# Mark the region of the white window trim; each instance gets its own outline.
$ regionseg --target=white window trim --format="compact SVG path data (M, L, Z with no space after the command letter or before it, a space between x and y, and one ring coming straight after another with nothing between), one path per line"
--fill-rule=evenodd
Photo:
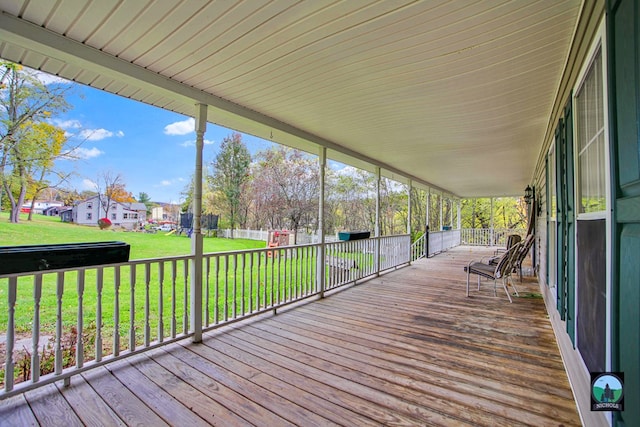
M606 235L605 249L606 257L606 299L605 340L606 344L605 355L605 366L609 371L612 365L611 354L611 322L612 310L611 306L612 296L612 284L611 280L612 272L611 250L612 246L611 184L609 127L608 114L609 109L608 96L608 79L607 68L608 58L605 21L603 17L586 56L588 60L583 64L573 89L572 101L574 108L573 121L572 125L575 136L577 127L576 95L582 87L587 73L590 69L599 48L601 52L603 91L602 95L604 112L605 166L605 198L606 210L588 213L579 213L576 217L577 221L605 219ZM574 160L574 186L578 181L578 141L575 137L573 142ZM574 191L574 206L579 206L578 191ZM578 302L578 293L576 289L575 296L575 309L577 314L579 309ZM574 268L577 273L579 259L576 255ZM577 249L577 232L573 246ZM580 337L576 334L576 349ZM585 364L584 369L588 370Z

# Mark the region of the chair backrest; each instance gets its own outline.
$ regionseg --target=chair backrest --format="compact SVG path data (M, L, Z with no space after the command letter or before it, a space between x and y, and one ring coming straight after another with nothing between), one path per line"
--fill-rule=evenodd
M522 239L520 235L516 234L512 234L507 237L506 248L507 249L511 248L513 245L521 241Z
M513 263L520 251L523 242L518 242L510 248L500 257L496 266L495 271L494 278L502 278L506 274L510 272L513 266Z
M524 241L523 241L513 265L515 267L519 267L522 263L528 254L532 246L535 239L535 235L531 234L526 237Z

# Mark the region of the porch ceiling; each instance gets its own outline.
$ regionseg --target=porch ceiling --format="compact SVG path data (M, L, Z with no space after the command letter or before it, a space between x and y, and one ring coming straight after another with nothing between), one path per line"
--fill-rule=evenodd
M474 2L466 1L355 0L345 1L320 0L301 2L289 0L216 1L190 0L0 0L0 57L149 104L193 116L195 102L208 103L210 122L316 153L318 143L329 147L329 157L371 170L371 163L381 166L388 176L409 178L462 197L519 195L530 181L543 140L580 9L581 0L495 1Z

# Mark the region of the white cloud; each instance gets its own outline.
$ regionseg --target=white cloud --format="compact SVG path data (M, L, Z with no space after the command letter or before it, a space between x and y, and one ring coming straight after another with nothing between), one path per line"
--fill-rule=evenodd
M121 130L120 130L116 132L116 136L119 137L124 137L124 132Z
M164 133L168 135L185 135L195 131L195 118L189 118L187 120L175 122L168 125L164 127Z
M95 158L105 153L104 152L95 147L89 149L82 147L78 147L71 151L68 157L74 159L88 159Z
M96 183L89 179L83 179L81 183L83 191L84 190L86 190L97 191L98 187Z
M173 183L169 180L162 180L160 183L161 186L169 186Z
M337 175L341 176L360 177L363 171L355 167L347 165L343 167L340 168L341 164L337 163L331 164L336 168L335 170Z
M113 132L101 128L99 129L83 129L79 134L80 138L85 139L91 141L97 141L114 136Z
M180 144L180 146L185 147L191 147L195 146L195 140L187 140ZM211 145L215 143L215 141L205 139L203 142L204 145Z
M53 119L53 124L65 130L72 129L79 129L83 126L80 122L80 121L73 119L69 120L65 120Z

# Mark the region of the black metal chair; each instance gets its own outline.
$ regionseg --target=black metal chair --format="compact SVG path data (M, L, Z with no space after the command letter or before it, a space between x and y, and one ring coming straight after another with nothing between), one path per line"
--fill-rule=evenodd
M499 257L495 258L495 263L491 263L490 260L485 261L484 259L476 260L471 260L465 268L467 275L467 298L469 295L470 274L474 274L478 276L478 291L480 288L480 281L481 277L494 281L494 295L497 295L496 287L498 278L502 280L502 286L510 302L513 302L507 287L510 276L513 270L513 265L516 260L522 246L522 241L515 244ZM517 296L519 296L516 287L511 284Z

